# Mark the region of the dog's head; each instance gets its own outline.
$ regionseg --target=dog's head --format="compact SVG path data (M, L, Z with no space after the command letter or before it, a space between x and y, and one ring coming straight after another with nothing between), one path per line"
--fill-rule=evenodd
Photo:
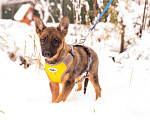
M41 50L42 50L42 54L45 58L46 59L50 60L51 61L52 61L58 57L61 50L62 50L65 40L65 36L67 35L68 31L69 24L69 20L68 16L64 16L59 25L57 26L59 27L46 27L43 22L39 17L34 16L34 20L35 24L36 32L40 40Z

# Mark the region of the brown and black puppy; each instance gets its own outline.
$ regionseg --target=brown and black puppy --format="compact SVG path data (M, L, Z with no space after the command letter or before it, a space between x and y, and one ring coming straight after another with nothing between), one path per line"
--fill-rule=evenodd
M40 40L40 43L42 52L42 56L44 56L47 63L52 64L58 63L60 61L66 56L66 54L71 52L71 47L65 41L65 36L67 35L68 31L69 24L69 20L68 16L64 16L60 23L58 27L46 27L42 21L39 17L34 16L34 20L36 29L36 32ZM62 88L63 86L61 93L59 93L59 83L53 82L50 79L50 88L52 95L52 102L58 103L61 101L65 101L69 95L75 84L75 81L78 81L86 71L87 65L87 61L88 57L87 53L83 47L81 46L74 46L73 48L75 55L73 58L73 61L70 68L69 69L65 74L62 81ZM96 53L90 48L89 49L92 55L92 61L90 65L90 68L89 73L90 71L89 79L93 85L95 89L96 97L97 100L99 96L100 98L101 96L101 89L99 84L98 75L98 57ZM78 84L78 89L76 90L81 90L82 88L82 84Z

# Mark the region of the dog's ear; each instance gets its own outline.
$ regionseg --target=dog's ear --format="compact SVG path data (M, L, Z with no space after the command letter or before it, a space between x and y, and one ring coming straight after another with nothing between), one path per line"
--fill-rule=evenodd
M69 19L67 15L63 17L58 27L56 28L60 31L61 35L66 36L68 32L69 23Z
M36 30L36 32L39 36L41 33L46 27L43 22L39 17L35 16L33 17L34 21Z

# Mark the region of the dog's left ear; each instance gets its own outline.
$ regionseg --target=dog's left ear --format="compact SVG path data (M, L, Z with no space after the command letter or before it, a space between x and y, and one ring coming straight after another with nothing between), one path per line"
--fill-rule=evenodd
M39 17L35 16L33 17L36 29L36 33L39 35L41 35L42 32L46 27L43 22Z
M61 35L66 36L68 32L69 23L69 19L67 15L63 17L58 27L57 28L60 32Z

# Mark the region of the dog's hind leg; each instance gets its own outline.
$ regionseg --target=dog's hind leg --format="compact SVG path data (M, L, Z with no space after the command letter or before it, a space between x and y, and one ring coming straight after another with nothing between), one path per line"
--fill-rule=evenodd
M82 89L82 83L78 83L78 86L77 91L81 91Z
M99 76L95 73L91 74L93 73L90 73L89 78L94 87L96 95L96 99L97 101L98 97L101 97L101 88L99 84L98 77Z
M60 103L58 102L63 101L64 102L67 98L69 95L75 84L75 79L72 79L69 74L68 72L66 75L65 73L62 83L62 90L58 97L55 101L55 103Z

